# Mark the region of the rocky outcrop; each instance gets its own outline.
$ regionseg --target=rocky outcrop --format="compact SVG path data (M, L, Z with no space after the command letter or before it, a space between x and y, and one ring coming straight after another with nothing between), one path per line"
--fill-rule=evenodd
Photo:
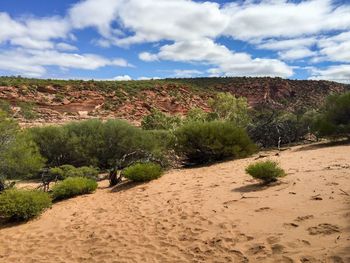
M218 92L229 92L237 96L246 97L253 108L262 105L280 109L293 110L318 106L323 103L325 97L329 94L343 92L349 89L349 86L333 82L324 81L288 80L277 78L200 78L198 79L170 79L158 81L131 81L127 83L109 82L60 81L60 85L50 84L50 80L45 80L46 85L34 86L35 80L25 79L21 85L0 85L0 99L10 102L13 107L26 103L32 104L37 114L35 120L26 120L19 114L15 114L20 121L28 125L34 125L52 123L63 123L68 121L95 118L107 119L112 118L119 118L128 120L136 124L154 108L170 114L176 114L185 115L191 108L198 107L206 111L210 110L206 101ZM104 88L104 84L113 85L112 88Z

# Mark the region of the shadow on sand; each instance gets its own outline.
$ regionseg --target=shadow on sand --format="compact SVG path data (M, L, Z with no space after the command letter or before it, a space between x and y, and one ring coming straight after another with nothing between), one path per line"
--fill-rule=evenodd
M313 144L301 147L293 151L296 151L294 152L303 151L314 150L329 147L342 146L346 145L350 145L350 140L339 140L341 141L336 141L324 142Z
M263 191L269 188L283 184L282 182L278 181L277 182L269 183L270 184L262 183L257 183L253 184L245 185L235 188L230 191L234 192L245 193L254 192Z
M137 186L145 184L146 183L141 182L125 181L113 187L110 191L110 192L114 193L126 191Z
M23 221L15 221L11 222L9 218L8 220L2 219L0 217L0 230L2 229L16 227L20 225L24 224L30 221L32 220ZM34 219L36 218L32 219L33 220L36 220Z

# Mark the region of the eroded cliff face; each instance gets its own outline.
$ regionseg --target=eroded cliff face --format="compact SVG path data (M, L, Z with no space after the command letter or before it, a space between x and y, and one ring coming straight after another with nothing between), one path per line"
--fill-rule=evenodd
M0 99L11 103L15 116L24 125L36 125L52 123L62 123L74 120L88 119L97 117L103 119L116 118L125 119L139 125L142 118L149 113L152 108L156 108L166 113L185 115L190 108L197 107L209 112L207 101L218 92L229 92L237 96L246 97L252 107L263 105L278 109L295 110L303 108L316 107L322 104L326 96L332 93L339 93L349 89L347 85L325 81L305 81L287 80L275 78L202 78L200 79L179 79L156 81L131 82L113 83L112 87L104 88L104 83L79 81L79 86L73 81L61 82L59 86L46 81L44 85L35 85L29 80L19 85L5 86L0 86ZM35 119L26 120L21 113L21 106L26 103L32 105L36 115Z

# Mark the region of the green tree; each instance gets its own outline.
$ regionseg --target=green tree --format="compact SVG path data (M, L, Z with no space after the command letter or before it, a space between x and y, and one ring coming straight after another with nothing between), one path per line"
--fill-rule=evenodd
M255 151L255 146L252 142L243 128L237 126L233 123L229 121L213 121L209 122L193 122L186 124L175 131L176 141L175 149L178 154L183 156L191 163L204 163L221 160L228 158L246 157Z
M35 176L44 165L45 161L40 154L36 145L28 133L20 130L18 124L4 113L0 111L0 176L2 179L25 178Z
M142 121L141 125L143 129L148 130L172 130L180 126L182 122L181 118L179 116L175 115L174 116L168 115L164 113L157 109L152 109L149 115L145 116Z
M218 93L215 98L209 100L209 104L213 111L214 115L218 119L232 122L238 126L242 127L246 127L250 120L248 109L248 103L246 98L241 97L237 98L230 93Z
M312 129L318 136L323 137L329 137L333 138L342 137L346 137L350 138L350 92L347 92L343 94L337 94L327 97L325 105L321 108L313 123Z

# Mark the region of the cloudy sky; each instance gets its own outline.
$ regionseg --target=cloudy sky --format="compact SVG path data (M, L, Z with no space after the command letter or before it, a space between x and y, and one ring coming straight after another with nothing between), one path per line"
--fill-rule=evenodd
M308 1L286 0L197 1L191 0L86 0L82 1L64 0L45 1L41 0L0 0L0 75L19 75L33 77L54 78L113 79L117 80L174 77L230 76L276 76L295 79L327 79L342 82L350 82L350 0L312 0Z

